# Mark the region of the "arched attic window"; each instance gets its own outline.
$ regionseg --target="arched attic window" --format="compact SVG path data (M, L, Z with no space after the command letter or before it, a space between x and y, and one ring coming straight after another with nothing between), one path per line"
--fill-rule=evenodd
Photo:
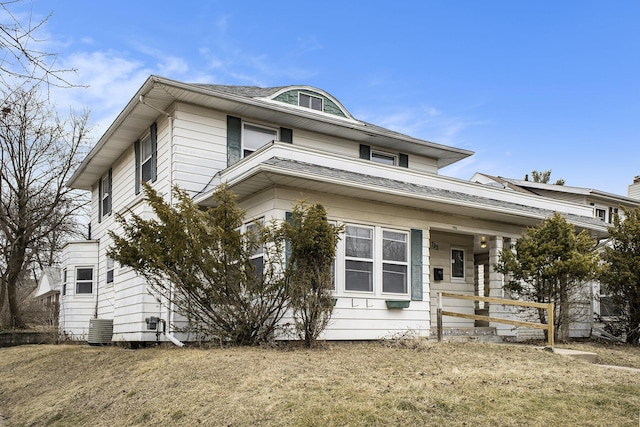
M270 100L280 102L329 114L336 116L354 120L351 115L338 100L329 94L319 89L307 86L291 87L291 86L282 89L269 97Z

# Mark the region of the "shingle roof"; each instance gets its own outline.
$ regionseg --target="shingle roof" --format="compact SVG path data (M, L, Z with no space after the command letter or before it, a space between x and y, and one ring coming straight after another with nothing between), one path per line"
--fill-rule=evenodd
M289 86L272 87L264 88L256 86L236 86L226 85L206 84L194 83L193 86L196 86L210 89L234 95L251 98L267 97L272 95L282 89Z
M397 180L364 174L281 158L273 157L263 163L284 168L291 171L296 171L333 178L366 185L404 191L423 196L436 197L456 201L461 201L481 206L487 206L502 210L506 209L520 211L524 214L533 214L548 217L553 215L555 211L480 196L459 192L404 182ZM602 221L596 218L562 213L567 219L602 228Z

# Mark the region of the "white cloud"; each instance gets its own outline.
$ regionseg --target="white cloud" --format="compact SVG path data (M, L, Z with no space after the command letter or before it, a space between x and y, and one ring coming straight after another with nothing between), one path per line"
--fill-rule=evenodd
M70 106L77 111L87 109L91 110L91 121L95 126L94 131L100 136L152 71L144 65L141 61L129 59L113 51L97 51L93 52L76 52L64 58L59 62L66 68L75 68L77 72L64 76L72 83L79 86L72 88L52 88L52 95L57 107L63 111Z
M450 116L432 106L424 105L414 108L405 106L376 109L375 111L361 111L354 113L357 118L412 136L445 145L450 145L463 148L466 144L462 133L472 127L483 125L486 121L465 117Z

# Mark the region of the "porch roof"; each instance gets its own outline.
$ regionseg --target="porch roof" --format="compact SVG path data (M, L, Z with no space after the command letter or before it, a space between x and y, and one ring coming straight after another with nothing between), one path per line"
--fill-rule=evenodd
M565 216L569 222L582 229L587 229L594 237L602 238L607 236L607 226L597 219L579 214L580 210L572 203L549 202L542 197L527 195L515 195L507 190L493 189L487 190L486 186L434 175L423 182L410 182L412 177L406 172L407 179L400 179L401 173L395 168L396 175L372 174L377 170L364 166L362 171L349 170L277 155L282 153L274 149L271 157L267 148L252 163L248 157L246 168L241 165L227 169L216 175L209 188L194 198L197 204L210 205L214 186L226 181L242 199L274 185L320 192L449 214L502 222L520 226L534 226L557 211ZM545 202L550 207L544 208ZM338 161L336 165L343 165Z

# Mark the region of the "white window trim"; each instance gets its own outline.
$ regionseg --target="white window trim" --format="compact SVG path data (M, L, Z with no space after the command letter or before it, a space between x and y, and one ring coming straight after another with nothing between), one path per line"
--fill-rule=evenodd
M69 269L65 268L63 270L63 278L62 283L61 296L66 296L68 292L68 270Z
M410 262L411 256L410 231L405 229L358 223L343 223L345 229L336 249L335 269L336 273L335 293L336 297L371 298L385 299L391 297L398 299L409 299L411 292ZM405 293L383 292L383 265L385 262L383 259L383 231L402 233L407 236L406 259L406 263L391 261L387 263L407 266L406 286L407 290ZM373 233L372 236L373 242L372 255L372 259L356 258L346 256L346 226L351 226L371 229ZM346 289L346 265L347 257L349 260L373 262L372 291L359 291Z
M263 270L264 271L265 260L266 256L265 254L264 243L258 247L256 252L250 255L249 259L252 261L255 259L262 258L262 262ZM248 222L243 225L243 233L246 233L252 226L256 226L258 229L264 225L264 217L260 217ZM258 238L260 237L258 233Z
M376 232L375 227L368 225L349 223L351 224L345 224L345 230L343 239L341 241L343 249L342 256L342 262L343 264L341 269L342 273L340 276L342 277L342 288L346 294L358 294L371 295L376 293L376 253L378 252L376 246ZM372 251L371 258L363 258L347 256L346 253L346 243L347 239L346 228L349 226L370 229L372 233L371 241L372 245ZM346 286L346 261L351 261L368 262L372 263L372 291L347 290Z
M594 218L599 219L604 222L606 223L608 220L608 209L602 206L594 206ZM598 211L600 211L604 212L604 217L599 217L598 215Z
M253 153L262 147L258 147L254 149L246 156L244 152L248 150L246 146L245 139L245 126L249 126L275 132L274 140L279 141L280 137L280 130L277 128L265 125L255 123L251 122L247 122L243 121L241 128L241 136L242 144L241 142L242 149L241 147L242 159Z
M151 171L151 176L145 180L143 176L144 165L148 162L152 162L153 156L153 143L151 140L151 132L146 132L140 140L140 160L139 171L140 175L139 179L141 184L148 181L151 181L153 173ZM145 141L148 139L151 146L148 157L143 157L144 147Z
M467 261L466 256L466 252L464 248L451 246L449 255L450 259L450 278L452 282L466 282L466 267ZM462 273L463 273L462 277L453 277L453 266L454 262L453 257L453 252L454 250L462 252L463 256L463 266Z
M114 284L115 280L115 261L109 257L107 255L106 260L106 270L105 281L107 286L111 286ZM110 270L112 273L112 280L110 281L108 280ZM111 260L111 266L109 265Z
M102 191L101 200L98 202L101 203L101 208L102 218L110 215L112 211L112 198L108 204L111 208L107 211L105 211L105 205L104 203L106 199L112 197L112 188L110 187L108 192L106 191L105 182L108 186L109 180L109 173L101 177L101 183Z
M411 283L410 282L410 235L408 231L386 228L381 228L379 233L380 235L380 271L379 275L380 279L380 290L383 295L399 295L404 296L409 295ZM383 268L385 263L395 265L401 265L406 267L405 282L406 291L404 293L392 292L385 292L384 290L383 273L384 275ZM384 236L385 231L404 234L405 236L405 262L397 261L385 260L383 248Z
M371 149L370 156L370 161L371 161L378 164L389 166L398 166L398 155L396 154L391 153L375 149ZM374 160L374 155L379 155L377 156L392 158L393 160L393 164L391 165L386 164L388 163L381 162Z
M304 108L309 109L313 111L324 112L325 102L324 98L321 97L307 92L302 91L298 91L298 106ZM310 97L310 105L309 106L301 105L301 101L300 99L301 95L304 95ZM320 109L315 109L311 107L312 104L311 99L313 99L314 98L319 99L321 102Z
M82 265L78 266L75 266L74 273L74 296L85 296L90 297L94 295L96 285L95 266L89 265ZM81 292L83 293L78 292L78 285L79 281L78 276L78 269L92 269L91 289L90 293ZM82 280L83 283L89 283L85 280Z

